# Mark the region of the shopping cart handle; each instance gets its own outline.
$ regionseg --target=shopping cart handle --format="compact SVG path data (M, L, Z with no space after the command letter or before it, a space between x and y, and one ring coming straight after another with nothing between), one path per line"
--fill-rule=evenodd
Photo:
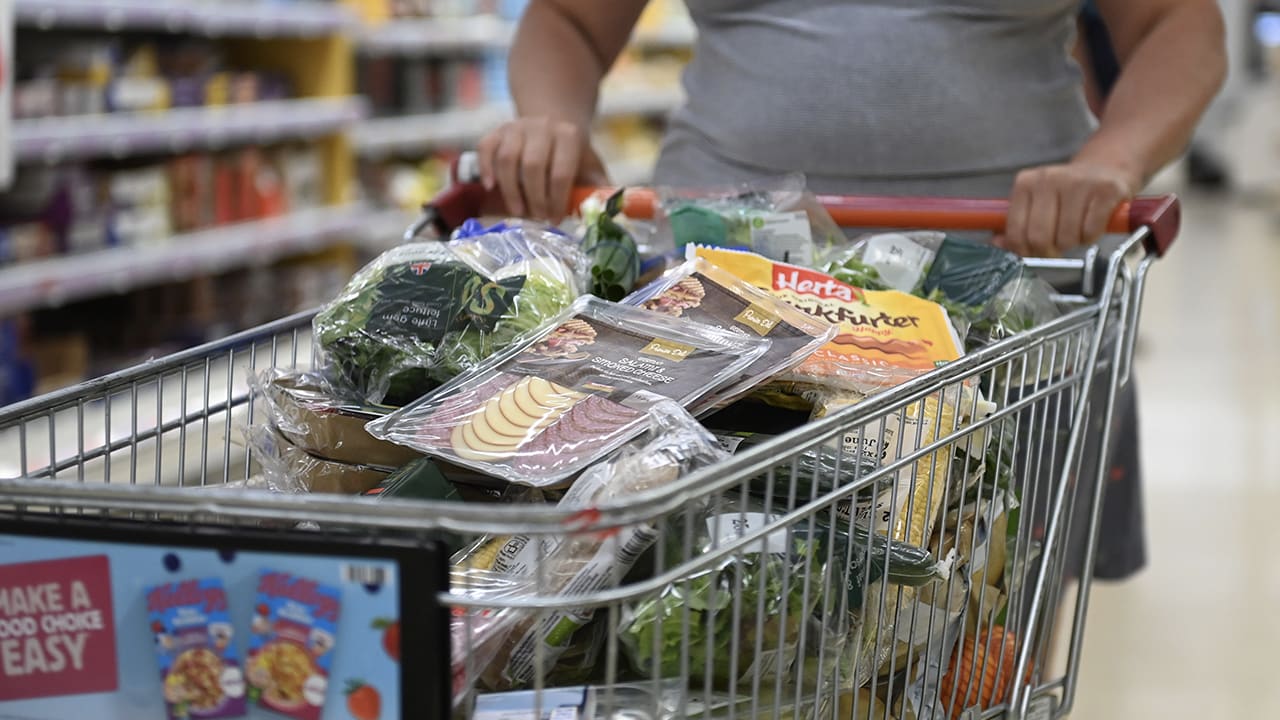
M843 227L887 229L939 229L1001 232L1005 229L1010 202L1004 199L941 198L818 195L818 200L829 212L837 224ZM1180 200L1174 195L1139 197L1118 206L1108 223L1107 232L1129 234L1145 227L1149 231L1145 247L1160 257L1170 248L1180 228ZM630 188L624 198L624 213L629 217L644 219L653 217L657 204L656 194L647 188ZM589 196L611 192L602 188L578 188L573 194L571 207L577 208Z
M819 195L818 199L841 227L868 228L971 230L1001 232L1006 226L1009 202L1003 199L929 198ZM486 191L474 178L477 172L473 162L455 164L454 182L425 208L423 224L432 224L440 234L447 234L468 219L485 214L502 214L501 197L496 191ZM1129 234L1146 227L1149 231L1146 241L1147 250L1162 257L1170 248L1180 228L1180 202L1175 195L1136 198L1117 207L1107 226L1107 232ZM657 194L650 188L627 188L622 211L630 218L652 219L658 206ZM610 188L580 187L571 194L569 211L576 210L588 197L612 193Z

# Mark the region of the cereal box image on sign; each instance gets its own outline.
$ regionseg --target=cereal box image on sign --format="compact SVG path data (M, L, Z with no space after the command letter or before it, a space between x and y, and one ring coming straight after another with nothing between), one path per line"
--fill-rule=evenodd
M247 668L251 696L262 706L298 720L319 720L327 695L341 601L341 590L284 572L265 570L260 573L251 629L252 633Z
M12 700L53 697L115 691L118 686L115 633L109 560L104 554L58 560L0 565L0 703Z
M145 592L149 624L156 644L168 717L174 720L241 717L246 712L245 683L235 642L235 634L229 613L227 595L220 578L181 581L147 588Z

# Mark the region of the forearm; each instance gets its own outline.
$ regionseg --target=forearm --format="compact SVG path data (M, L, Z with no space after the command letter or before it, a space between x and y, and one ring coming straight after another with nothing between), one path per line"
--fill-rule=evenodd
M545 117L572 122L581 127L589 127L595 114L600 83L608 69L579 28L557 10L545 3L532 2L520 23L511 51L508 64L509 80L517 114L521 117Z
M1225 77L1226 65L1221 16L1213 5L1192 2L1183 3L1159 19L1123 58L1121 73L1105 105L1098 130L1077 155L1077 159L1116 167L1129 175L1137 187L1145 185L1156 172L1183 152L1190 140L1199 118L1221 86Z

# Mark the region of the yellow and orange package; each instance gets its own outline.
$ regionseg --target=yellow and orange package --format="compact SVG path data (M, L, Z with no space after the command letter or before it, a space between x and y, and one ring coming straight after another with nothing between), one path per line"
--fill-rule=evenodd
M819 271L775 261L753 253L720 248L696 247L695 254L809 313L839 326L836 336L793 370L777 378L870 394L910 379L963 356L963 346L946 311L941 305L898 291L871 291L853 287Z

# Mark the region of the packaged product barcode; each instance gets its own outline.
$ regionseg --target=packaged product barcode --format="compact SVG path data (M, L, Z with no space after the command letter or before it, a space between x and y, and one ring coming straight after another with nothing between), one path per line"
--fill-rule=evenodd
M344 563L341 567L341 577L344 583L379 586L388 584L390 575L384 566Z

